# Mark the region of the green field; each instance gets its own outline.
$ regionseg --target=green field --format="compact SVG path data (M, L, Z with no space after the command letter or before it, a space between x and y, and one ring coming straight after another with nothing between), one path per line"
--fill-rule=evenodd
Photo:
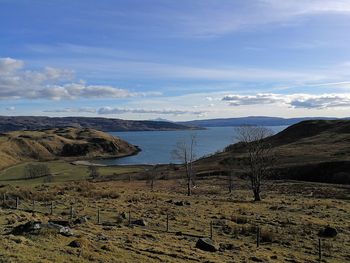
M50 162L42 162L49 165L50 171L53 175L52 183L58 183L63 182L84 180L89 178L89 174L87 166L81 165L74 165L68 162L60 161L54 161ZM24 176L25 172L24 173L25 167L28 163L23 163L0 171L0 183L3 184L28 185L34 185L41 184L47 182L45 177L26 180ZM144 168L135 166L110 166L108 167L99 167L98 170L102 177L111 176L111 175L116 176L124 174L136 172L140 172L144 171ZM37 161L32 163L38 163Z

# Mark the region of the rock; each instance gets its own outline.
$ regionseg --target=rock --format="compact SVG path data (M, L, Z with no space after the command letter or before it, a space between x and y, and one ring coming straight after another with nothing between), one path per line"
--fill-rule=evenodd
M73 236L73 233L69 227L67 227L56 224L49 222L47 226L48 228L52 228L57 230L59 234L63 235L64 236Z
M325 228L320 230L319 232L319 236L327 238L331 238L336 237L338 233L336 229L336 228L330 226L326 226Z
M250 260L254 262L265 262L263 260L258 258L254 256L255 257L251 257Z
M49 220L48 223L56 224L59 225L63 226L70 227L70 222L67 220Z
M122 212L122 214L121 212L119 216L124 219L128 218L127 217L127 216L126 212Z
M74 240L72 241L67 245L74 248L78 248L82 247L82 245L80 241L78 240Z
M143 219L139 219L135 220L131 222L133 225L146 226L147 226L147 222Z
M231 243L220 243L219 245L219 249L220 251L229 250L240 250L240 248Z
M15 235L32 234L39 234L41 227L41 222L37 221L30 221L26 223L19 225L13 228L14 229L10 232Z
M89 220L88 216L84 216L80 217L73 221L75 222L72 223L76 224L80 224L87 223Z
M176 205L179 206L184 206L184 202L182 201L177 201L173 203Z
M216 246L213 241L209 238L199 238L196 244L196 248L206 251L211 252L216 252L218 250Z

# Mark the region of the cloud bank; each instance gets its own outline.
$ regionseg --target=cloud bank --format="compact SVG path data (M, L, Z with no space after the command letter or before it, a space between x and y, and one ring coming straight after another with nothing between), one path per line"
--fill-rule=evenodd
M38 71L25 70L23 61L10 58L0 58L0 99L40 99L59 100L66 99L89 98L122 98L149 95L146 93L139 93L131 92L125 89L106 85L89 85L82 81L78 82L73 82L74 76L73 71L48 67Z
M316 109L321 109L341 107L350 107L350 94L322 94L318 95L308 94L290 94L286 95L282 94L266 93L261 93L254 95L239 95L235 94L231 95L227 95L222 98L222 101L227 101L232 106L259 105L273 104L277 104L286 105L293 108Z

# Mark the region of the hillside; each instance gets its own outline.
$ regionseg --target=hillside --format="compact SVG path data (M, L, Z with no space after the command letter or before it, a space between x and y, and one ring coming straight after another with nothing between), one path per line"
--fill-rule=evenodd
M331 182L338 183L350 183L350 120L313 120L311 121L304 121L289 127L277 134L265 140L272 145L278 159L277 163L277 167L280 176L290 179ZM231 145L226 151L198 161L197 164L200 170L223 171L229 169L222 164L232 156L236 158L244 157L244 151L237 145ZM239 170L239 166L234 168Z
M295 118L280 118L276 117L258 116L248 116L250 117L230 118L207 119L201 120L196 120L184 122L179 122L179 124L196 126L203 127L220 127L235 126L248 125L271 126L287 126L291 125L307 120L312 120L319 119L326 120L337 119L335 118L324 118L326 117L318 118L313 117Z
M20 130L35 130L65 127L87 128L91 128L103 131L142 131L165 130L181 130L194 129L195 127L170 122L160 121L139 121L116 119L84 117L56 117L34 116L0 116L0 132L4 132Z
M138 148L118 138L96 130L91 129L69 128L59 128L39 131L18 131L0 134L0 169L21 162L35 160L51 160L59 158L75 158L110 157L125 156L137 153Z

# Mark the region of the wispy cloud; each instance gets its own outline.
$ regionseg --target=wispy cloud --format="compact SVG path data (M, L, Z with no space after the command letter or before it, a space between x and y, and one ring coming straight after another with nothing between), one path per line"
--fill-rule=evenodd
M98 109L97 113L102 115L115 114L133 113L142 114L151 114L172 115L182 115L186 114L197 115L201 115L205 112L201 111L188 111L184 110L164 109L160 110L146 109L133 109L123 108L107 107L103 107L99 109Z
M341 107L350 107L350 94L322 94L318 95L308 94L290 94L286 95L284 94L262 93L263 94L249 95L236 95L238 94L224 96L222 99L224 101L228 101L231 106L261 105L272 104L283 104L290 107L294 108L315 109L323 109Z

